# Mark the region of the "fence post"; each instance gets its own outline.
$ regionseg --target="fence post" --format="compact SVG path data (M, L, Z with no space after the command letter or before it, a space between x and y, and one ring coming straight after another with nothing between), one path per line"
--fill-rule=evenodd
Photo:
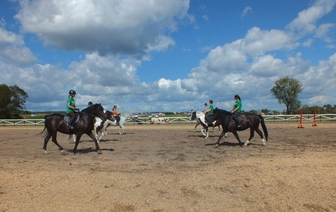
M316 121L316 110L314 110L314 116L313 120L314 120L312 125L313 127L317 126Z
M303 110L301 110L300 113L300 122L297 128L304 128L302 124L302 122Z

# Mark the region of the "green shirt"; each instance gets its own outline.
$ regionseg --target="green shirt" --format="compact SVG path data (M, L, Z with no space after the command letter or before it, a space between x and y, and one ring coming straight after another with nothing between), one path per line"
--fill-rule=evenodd
M236 110L239 106L239 109L235 112L241 112L242 106L242 102L240 101L236 101L234 105L234 110Z
M208 113L212 115L213 113L214 108L213 104L210 104L209 108L210 110Z
M66 113L70 113L74 111L74 109L68 107L68 104L69 102L71 107L75 107L75 100L69 96L67 100Z

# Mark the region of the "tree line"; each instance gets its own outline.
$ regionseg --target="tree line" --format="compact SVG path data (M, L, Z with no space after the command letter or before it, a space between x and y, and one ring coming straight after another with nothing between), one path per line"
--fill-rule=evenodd
M299 114L301 110L306 114L311 114L315 111L319 114L331 114L336 113L336 105L332 105L328 104L322 107L318 106L311 106L305 105L301 106L301 102L298 98L299 93L303 91L302 83L295 79L294 79L287 76L275 81L274 86L270 90L273 96L277 99L279 104L284 104L287 108L283 111L278 111L266 109L262 109L260 112L270 115L273 114L275 115L280 114ZM24 90L20 88L16 85L12 86L8 86L4 84L0 84L0 118L3 119L18 118L22 118L20 114L23 114L26 110L25 106L28 95ZM259 112L251 109L250 113L257 113Z

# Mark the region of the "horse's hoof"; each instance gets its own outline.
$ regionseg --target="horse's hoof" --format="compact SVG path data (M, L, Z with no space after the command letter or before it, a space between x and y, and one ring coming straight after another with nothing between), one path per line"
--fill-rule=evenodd
M48 152L44 149L43 150L43 151L46 155Z
M97 150L97 154L102 154L102 151L101 150Z
M218 148L219 146L219 144L216 144L214 148Z

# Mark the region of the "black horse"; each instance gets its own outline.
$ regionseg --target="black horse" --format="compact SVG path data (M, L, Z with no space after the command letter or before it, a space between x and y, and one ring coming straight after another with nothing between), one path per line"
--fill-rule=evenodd
M265 135L266 141L268 140L268 133L267 128L265 124L264 118L260 115L253 114L243 113L239 116L239 120L242 126L238 128L236 122L231 118L232 114L228 111L215 108L213 114L212 118L213 120L220 119L221 121L222 126L223 130L217 142L217 148L219 145L219 143L222 138L225 134L227 132L232 132L236 138L239 142L240 146L242 143L237 133L237 131L242 131L247 129L250 128L250 135L249 139L245 142L244 146L247 146L252 138L254 137L254 131L256 131L260 136L262 140L263 145L265 145L265 142L263 134L259 128L260 123L261 125Z
M95 143L97 153L102 154L96 139L92 132L94 126L95 118L96 116L105 121L105 117L104 108L99 104L95 104L85 109L80 112L76 112L76 120L74 124L74 129L69 129L67 126L67 121L65 121L65 115L57 114L53 114L45 116L45 126L42 133L47 129L46 134L44 141L43 150L46 152L48 140L52 137L52 141L57 145L60 151L64 151L62 146L58 144L56 137L57 137L57 131L66 134L76 134L76 140L73 152L76 153L78 144L81 137L84 133L91 137Z

